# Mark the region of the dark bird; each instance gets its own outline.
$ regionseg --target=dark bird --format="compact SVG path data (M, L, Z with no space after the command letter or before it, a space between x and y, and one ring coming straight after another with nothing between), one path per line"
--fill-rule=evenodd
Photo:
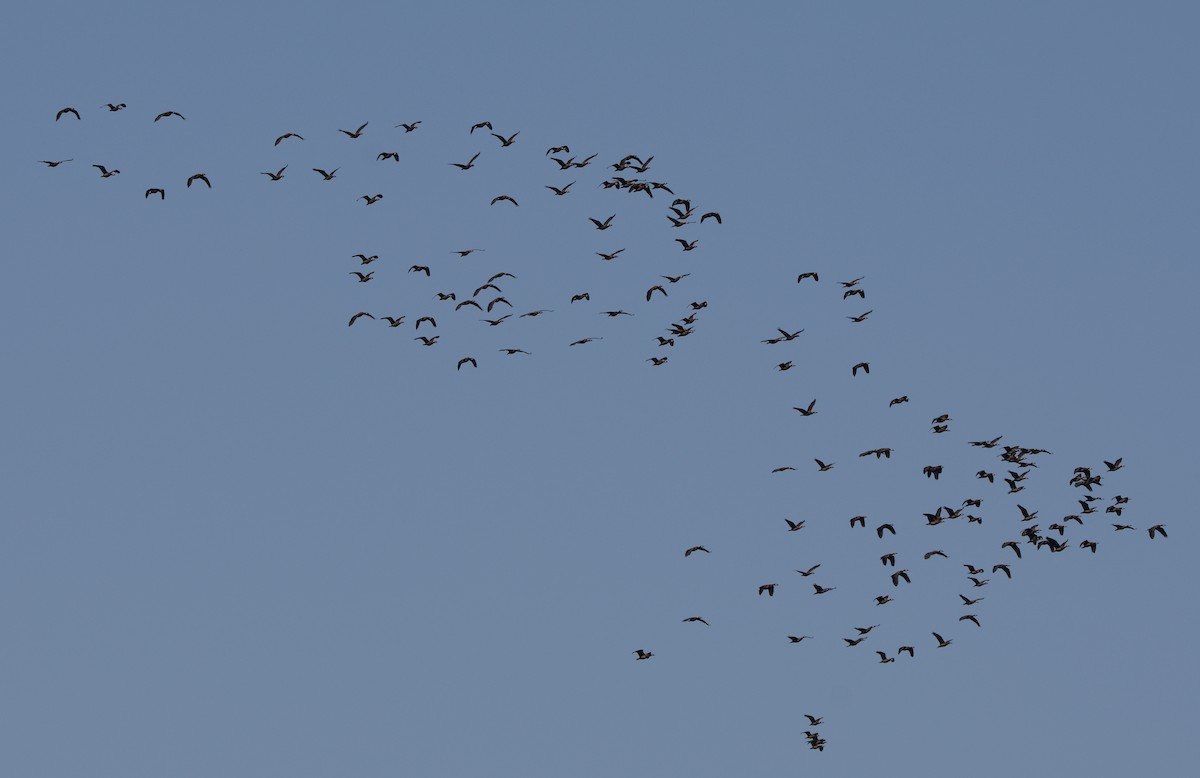
M1097 544L1095 542L1088 540L1083 540L1079 545L1080 548L1086 548L1090 549L1093 554L1096 553L1097 548Z
M530 353L522 349L510 348L503 348L499 350L509 355L522 354L531 355Z
M799 643L806 639L811 639L811 636L804 635L802 636L790 636L789 634L788 638L791 643Z
M878 537L882 539L885 530L891 532L894 536L896 533L895 528L889 523L884 523L876 528L876 532Z
M570 303L573 303L577 301L586 300L590 301L590 294L585 292L573 295L570 300Z
M846 317L855 323L860 323L866 320L869 314L873 312L873 309L858 316L852 316Z
M160 200L165 200L165 191L161 188L150 188L145 191L144 197L147 198L153 194L157 194L160 196Z
M859 277L851 281L845 281L839 282L843 288L851 288L857 286L859 282L865 279L865 275L864 277Z
M601 312L601 315L605 315L609 317L616 317L622 315L632 316L633 314L626 312L622 310L618 310L614 311L607 311Z
M668 296L668 295L665 289L662 285L654 285L648 289L645 296L647 302L650 301L652 294L656 291L660 292L664 296Z
M990 448L994 448L1003 436L999 436L991 440L971 441L970 445L977 447Z
M545 156L556 153L570 153L569 147L564 145L565 146L558 146L549 148L546 153Z
M932 634L938 642L938 647L940 648L948 646L952 643L952 640L945 640L942 636L935 632L932 632Z
M911 580L908 575L906 568L892 573L891 578L894 587L898 587L898 582L902 577L907 583L911 583Z
M364 311L360 311L351 317L349 321L348 326L352 326L358 318L365 316L369 318L375 319L376 317L369 313Z
M304 141L304 138L298 134L290 132L287 132L280 136L274 141L274 145L277 146L284 140L293 137Z
M1023 517L1021 521L1031 521L1037 517L1038 511L1036 510L1031 512L1019 504L1017 505Z
M477 367L477 363L475 359L471 357L465 357L458 360L456 370L461 370L462 365L469 363L473 367Z
M647 652L642 649L639 649L634 652L637 656L636 657L637 660L642 660L650 658L654 656L653 652Z
M487 304L487 312L491 312L492 309L498 304L502 303L507 306L511 308L513 307L509 301L502 296L498 296Z
M817 569L822 565L818 564L813 566L806 570L794 570L798 573L804 577L808 577L812 575L816 569Z
M469 306L475 307L482 312L483 308L476 301L472 299L468 299L458 303L455 307L456 311L464 307Z
M461 257L466 257L475 252L481 252L485 250L473 248L472 249L451 251L452 254L457 254Z
M943 550L937 549L925 553L923 558L927 560L934 556L940 556L944 558L948 558L947 554L945 554Z
M1163 524L1157 524L1152 526L1148 530L1150 539L1154 539L1156 533L1161 534L1164 538L1168 537Z
M520 315L519 318L532 317L536 317L549 312L553 312L552 310L540 309L525 313Z
M416 130L422 122L420 121L409 123L402 123L394 127L397 128L403 128L406 134Z
M852 376L856 376L859 369L862 368L868 375L870 371L869 367L869 363L865 362L861 362L852 366Z
M675 343L674 338L666 338L662 336L654 336L657 338L660 347L667 346L674 347Z
M110 171L106 167L102 165L95 164L91 166L98 169L99 169L103 178L111 177L120 173L120 171L115 169Z
M437 292L436 297L441 301L445 301L449 300L452 301L456 300L456 294L452 292L453 293L447 293Z
M993 566L992 571L994 575L998 571L1004 572L1006 576L1010 579L1012 578L1011 571L1008 565L1002 563L998 563Z
M468 170L472 168L476 160L480 154L478 151L467 163L448 163L462 170Z
M882 595L875 598L876 606L886 604L893 601L890 595Z
M985 571L981 568L977 568L971 564L965 564L963 565L968 571L968 575L978 575L983 573Z
M592 217L588 217L590 221L594 224L597 229L602 231L608 229L612 226L612 222L615 217L615 213L602 222Z
M817 413L814 409L816 400L814 399L809 403L807 407L793 407L793 409L805 417L813 415Z
M505 201L511 202L515 206L519 207L519 203L515 199L508 195L500 195L491 199L490 205L494 205L498 202Z
M365 283L371 281L373 276L373 271L368 273L364 274L358 271L353 271L348 274L356 275L361 283Z
M393 160L398 163L400 160L398 152L382 152L377 155L377 161L384 161L389 159Z
M356 139L360 137L363 131L367 125L367 123L362 123L355 131L350 131L339 129L339 133L340 132L351 138Z
M655 366L660 366L667 363L670 357L651 357L644 361L651 362Z
M875 651L880 657L880 663L891 663L895 662L895 658L890 658L882 651Z
M1110 462L1105 460L1104 462L1109 472L1114 472L1121 469L1123 466L1123 458L1119 458L1112 462Z
M805 520L801 520L796 522L785 518L785 522L787 523L789 527L788 531L793 532L798 531L804 528Z
M1007 541L1001 544L1001 548L1007 547L1012 549L1019 559L1021 557L1021 551L1019 545L1016 541Z
M690 242L682 239L675 239L676 242L681 244L683 252L690 251L695 249L698 244L698 240L694 240Z
M775 473L789 471L793 471L797 468L790 466L780 466L782 467L777 467L772 470L772 473Z
M604 261L609 261L613 260L626 249L623 248L608 254L596 252L597 256L601 257Z
M470 129L470 135L477 129L481 129L485 128L490 131L492 131L493 127L490 121L485 121L478 123L474 124Z
M805 278L812 278L815 282L819 282L819 276L817 272L808 271L810 272L804 272L798 275L797 280L797 284L801 283Z
M512 316L509 314L504 316L499 319L494 320L490 319L486 319L480 320L486 323L490 326L497 326L501 324L505 320Z
M852 289L846 290L843 294L843 299L847 299L851 296L857 296L865 300L865 291L861 289Z
M966 596L959 594L960 598L966 606L971 606L975 604L984 600L982 597L974 599L967 598Z
M186 120L186 117L179 113L174 111L167 111L157 115L154 119L154 123L161 119L173 116L180 118L182 120Z
M893 399L889 403L889 408L895 405L905 403L910 401L907 395Z
M994 474L983 470L976 472L976 477L980 479L985 479L990 481L988 482L994 483Z
M978 626L976 627L981 626L976 615L974 614L965 614L967 615L960 616L958 620L961 621L970 620Z
M596 340L603 339L602 337L588 337L573 342L568 345L573 346L586 344L592 342Z
M861 637L856 639L844 638L843 639L847 644L848 647L852 647L856 646L867 639L866 637Z
M360 259L361 265L368 265L373 262L379 259L379 255L374 255L368 256L362 253L353 255L351 257Z
M979 587L986 586L990 579L980 579L973 577L967 577L973 582L974 587Z
M500 141L502 145L502 148L510 146L514 143L515 139L519 133L519 131L507 138L494 132L491 134Z
M75 108L71 107L66 107L59 110L56 114L55 122L57 122L62 116L69 113L75 115L76 119L79 120L81 119L79 112Z
M897 656L901 653L908 653L911 658L915 657L914 648L911 646L902 646L897 649Z
M818 595L822 594L827 593L836 589L838 587L823 587L817 584L813 584L814 590L814 595Z
M850 526L852 529L857 521L860 527L865 528L865 516L855 516L850 519Z
M683 623L697 622L702 623L708 626L709 624L706 620L700 617L692 616L694 617L684 618Z
M758 596L766 592L768 596L773 597L775 588L777 584L773 583L771 584L761 585L758 589Z
M814 458L814 462L818 465L819 472L826 472L834 467L835 463L825 463L818 459Z
M793 361L789 359L789 361L781 363L777 365L777 369L781 371L785 371L791 369L793 366Z
M483 285L475 289L472 294L472 297L478 296L481 292L487 289L491 289L497 292L503 291L498 287L489 281Z
M117 104L107 103L106 106L110 112L116 112L124 109L128 106L126 104L122 103Z
M884 566L888 566L889 564L894 567L895 565L895 559L896 555L895 552L890 552L885 554L880 557L881 564Z
M414 329L419 329L420 325L424 322L429 322L432 327L436 328L437 326L436 320L431 316L422 316L416 320L415 324Z
M697 545L689 548L684 551L685 558L689 556L694 553L698 552L711 553L707 548L701 545Z
M382 319L387 321L391 328L397 328L403 324L406 316L395 317L387 316L383 316Z
M436 343L440 336L427 337L423 336L419 336L413 339L416 340L421 340L425 346L431 346Z
M700 223L703 223L706 219L710 218L714 218L718 224L723 224L720 214L716 212L709 212L702 215L700 219Z
M568 193L570 188L577 182L573 181L562 188L548 185L544 187L553 191L556 196L562 196Z
M333 179L340 168L336 168L332 171L327 172L327 171L320 169L315 169L314 167L313 171L319 173L326 182Z
M288 166L284 164L284 166L274 173L268 172L263 172L259 174L268 176L272 181L277 181L281 180L284 176L284 172Z
M39 161L51 168L54 168L58 166L67 162L73 161L73 158L68 159L53 161L43 160Z
M871 631L879 626L878 624L867 627L855 627L854 629L861 635L865 635L870 633Z
M201 181L207 185L211 190L212 186L211 183L205 173L198 173L188 177L186 185L189 189L194 181Z
M415 272L423 272L429 277L431 272L429 266L418 265L414 265L409 268L408 272L412 273Z

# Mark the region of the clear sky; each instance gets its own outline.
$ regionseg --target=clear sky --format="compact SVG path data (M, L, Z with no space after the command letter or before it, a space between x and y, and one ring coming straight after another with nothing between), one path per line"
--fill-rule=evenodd
M1192 487L1197 420L1197 9L1189 3L412 3L90 4L35 3L7 11L0 47L6 77L2 201L6 238L0 306L5 418L0 457L0 773L16 776L623 776L1189 774L1197 689ZM1066 528L1067 552L1000 547L1026 527L1017 505L1036 511L1044 535L1086 492L1068 484L1079 465L1102 475L1097 512ZM970 442L1002 435L1001 444L1046 448L1018 496L1001 483L1009 467ZM600 188L611 174L658 181L714 219L673 228L669 197ZM922 514L974 497L983 522L926 526ZM498 272L503 303L490 313L454 306ZM659 347L657 340L701 302L694 333ZM545 150L562 145L593 163L561 172ZM892 550L913 581L893 587L878 557ZM644 175L611 169L627 153L653 159ZM840 282L860 277L866 299L842 299ZM962 565L985 568L986 588L973 588ZM468 128L486 120L513 145ZM808 749L805 729L827 740L824 753ZM777 327L803 334L772 346ZM842 641L878 623L859 647ZM1121 518L1103 510L1127 495ZM892 447L890 460L857 454Z

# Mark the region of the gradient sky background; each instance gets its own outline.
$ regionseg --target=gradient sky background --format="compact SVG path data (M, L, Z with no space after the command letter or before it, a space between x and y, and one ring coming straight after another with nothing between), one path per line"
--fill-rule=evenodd
M1186 3L591 4L267 4L42 3L9 10L0 43L7 78L3 202L7 237L0 300L5 409L0 551L0 773L17 776L639 776L1009 774L1188 775L1197 705L1197 611L1190 556L1197 411L1197 9ZM1131 496L1119 536L1104 513L1086 517L1065 554L1000 549L1022 527L1016 503L1041 510L1041 527L1077 509L1072 468L1126 458L1097 494ZM668 200L599 189L607 166L629 153L655 157L647 175L725 219L675 230L663 218ZM516 311L554 309L492 329L432 298L435 291L467 292L498 271ZM972 476L1003 464L966 441L993 437L1048 449L1019 499ZM982 496L985 524L923 527L921 513ZM1013 576L969 592L960 565L1012 562ZM652 338L704 299L695 334L659 350ZM563 143L592 167L561 174L542 152ZM877 557L895 550L914 583L894 590ZM440 344L420 347L411 324L422 313L439 317ZM895 540L846 526L855 513L898 525ZM824 716L825 753L806 748L804 712ZM382 255L370 285L349 277L358 252ZM658 275L687 273L667 299L643 300ZM409 316L403 328L347 318L358 310ZM486 119L518 141L507 148L468 127ZM880 665L874 652L912 643L917 657ZM843 301L836 282L860 276L868 299ZM761 345L779 327L807 329L795 343ZM957 593L986 594L967 623ZM841 639L873 623L882 625L852 650ZM855 456L876 445L896 448L891 461ZM931 435L929 418L951 414L951 432ZM613 214L614 229L600 234L585 219ZM803 419L789 408L816 398L818 415ZM1161 521L1171 538L1149 541L1144 528ZM939 482L920 477L925 464L946 466ZM1095 556L1073 546L1086 536L1101 543ZM203 170L213 190L182 185ZM567 198L542 188L579 180ZM342 167L328 184L308 168ZM482 152L474 171L449 167ZM69 104L84 120L53 120ZM282 182L258 175L290 164ZM92 163L123 170L104 181ZM839 589L815 599L811 581ZM673 238L701 239L686 255ZM593 255L625 246L614 263ZM488 205L501 192L522 205ZM939 651L930 631L955 639Z

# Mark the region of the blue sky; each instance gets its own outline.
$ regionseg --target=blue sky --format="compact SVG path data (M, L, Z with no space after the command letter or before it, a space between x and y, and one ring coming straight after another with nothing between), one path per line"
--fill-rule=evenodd
M0 525L0 724L5 774L32 776L616 775L933 774L969 763L972 774L1186 775L1188 725L1197 718L1188 492L1197 419L1196 314L1196 9L1182 3L929 3L727 5L690 3L361 5L342 11L316 5L45 4L13 11L0 39L8 79L3 201L8 237L0 310L7 404ZM1019 504L1038 511L1042 528L1079 508L1071 471L1119 457L1098 496L1130 496L1119 535L1102 510L1067 530L1069 552L1012 554L998 544L1020 536ZM655 156L647 176L724 220L671 228L665 200L598 187L623 155ZM1049 449L1019 496L973 477L1004 464L967 442L1002 435L1004 443ZM498 271L515 316L493 329L434 293L470 292ZM984 523L923 526L922 512L980 497ZM693 334L664 349L654 339L704 300ZM544 151L564 143L592 166L562 173ZM878 556L894 550L914 583L893 588ZM972 592L961 565L1012 565ZM823 717L824 753L807 749L805 712ZM421 347L413 321L435 315L439 343ZM357 253L380 254L371 283L356 283ZM469 126L485 119L516 140L510 148ZM837 282L862 277L866 300L843 300ZM958 593L986 595L966 623ZM765 345L778 328L806 330L793 342ZM406 315L398 329L351 314ZM690 272L647 303L648 286ZM887 461L856 456L880 445L896 449ZM951 430L933 435L929 420L946 412ZM908 642L917 656L878 664ZM1144 528L1159 522L1171 537L1149 541ZM870 531L885 520L898 527L894 540ZM878 622L862 646L842 640ZM183 184L204 171L213 189ZM341 168L327 183L310 168ZM567 197L545 189L577 180ZM93 163L123 171L103 180ZM793 412L817 398L815 417Z

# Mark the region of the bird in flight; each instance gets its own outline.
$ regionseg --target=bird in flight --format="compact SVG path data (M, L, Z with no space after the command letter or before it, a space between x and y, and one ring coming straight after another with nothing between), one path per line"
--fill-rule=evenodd
M814 459L814 461L818 466L820 472L826 472L834 467L835 463L825 463L818 459Z
M775 583L768 584L762 585L758 588L758 595L761 596L765 591L772 598L777 584Z
M804 571L800 570L795 571L804 577L808 577L812 575L816 569L817 569L822 565L817 564Z
M700 617L694 616L683 619L683 623L688 623L697 622L705 624L707 627L710 624L704 619Z
M109 171L104 165L95 164L91 166L98 169L99 169L103 178L108 178L120 174L121 171L116 169Z
M720 214L717 212L709 212L702 215L700 219L700 223L703 223L706 219L710 218L714 218L718 224L723 224Z
M396 162L400 162L400 158L398 152L382 152L377 155L377 161L385 161L390 159Z
M804 635L802 636L790 636L789 634L788 638L791 643L799 643L806 639L811 639L811 636Z
M860 323L866 320L869 314L873 312L873 309L858 316L852 316L846 317L855 323Z
M328 172L324 170L314 168L313 171L319 173L326 182L333 179L340 168L336 168L332 171Z
M867 362L861 362L856 364L852 368L852 376L856 376L859 369L861 368L865 373L869 374L870 370L869 363Z
M694 553L698 552L711 553L707 548L701 545L697 545L689 548L684 551L685 558L689 556Z
M352 326L358 319L365 316L374 320L376 317L369 313L364 311L360 311L351 317L348 323L348 326Z
M508 355L522 354L531 355L530 353L522 349L512 348L503 348L499 350Z
M473 367L477 368L477 364L476 360L472 357L465 357L458 360L456 370L461 370L462 366L469 363Z
M290 138L296 138L300 140L304 140L303 136L291 132L287 132L280 136L274 141L274 145L277 146L284 140Z
M55 120L56 122L64 115L69 113L74 115L77 120L81 120L80 114L75 108L71 107L64 107L57 112Z
M466 257L475 252L480 252L484 250L478 249L473 248L471 249L451 251L450 253L457 254L461 257Z
M567 194L571 187L577 182L574 181L561 188L549 185L543 187L553 191L556 196L562 196Z
M591 222L595 225L597 229L602 231L608 229L612 226L612 222L615 217L615 213L602 222L592 217L588 217Z
M284 176L284 172L288 166L284 164L284 166L274 173L268 172L263 172L259 174L264 175L269 177L272 181L277 181L281 180Z
M193 182L199 180L206 184L211 190L212 186L211 183L205 173L198 173L188 177L186 187L190 188Z
M460 169L465 171L470 169L473 167L476 160L480 154L478 151L467 163L447 163L459 168Z
M372 279L373 275L373 271L368 273L364 274L358 271L352 271L348 274L356 275L358 278L360 283L364 283L368 282Z
M806 408L802 407L793 407L793 410L799 412L802 416L807 417L817 413L814 409L816 401L814 398Z
M438 340L440 336L424 337L426 336L419 336L413 339L422 341L423 345L427 346L431 346L435 344Z
M39 161L51 168L54 168L58 166L67 162L73 161L73 158L68 159L53 161L43 160Z
M355 139L359 138L368 123L364 123L355 130L351 131L340 129L338 130L350 138Z
M789 527L788 532L794 532L803 529L805 524L805 520L801 520L796 522L785 518L785 522L787 523Z
M418 126L423 122L420 121L409 123L402 123L396 126L396 128L403 128L406 134L416 130Z
M636 659L638 660L642 660L650 658L654 656L653 652L647 652L642 649L638 649L632 653L637 654Z
M368 206L373 204L377 202L385 196L382 194L377 194L373 196L369 195L360 196L359 200L365 200Z
M470 129L469 134L473 134L476 129L481 129L485 128L490 131L492 131L493 127L490 121L484 121L474 124Z
M126 108L128 106L123 103L116 104L108 103L106 105L107 109L111 112L117 112Z
M573 346L585 344L592 342L596 340L603 339L602 337L588 337L573 342L568 345Z
M613 260L626 249L622 248L616 251L609 254L602 253L596 252L597 256L601 257L604 261L609 261Z
M186 117L179 113L174 111L167 111L157 115L154 119L154 122L157 122L162 119L174 116L179 118L182 120L186 120Z
M944 639L941 635L933 631L932 634L938 642L938 647L940 648L948 646L952 643L952 640L948 640Z
M160 196L160 200L165 200L165 191L161 188L150 188L145 191L144 198L147 198L154 194L158 194Z
M504 201L511 202L515 206L519 207L519 203L515 199L508 195L504 194L492 198L490 205L494 205L498 202Z
M675 242L680 243L683 251L690 251L695 249L698 244L698 240L694 240L690 242L682 239L675 239Z
M514 143L515 139L519 133L519 131L507 138L499 134L493 132L491 134L501 142L503 148L510 146Z
M798 275L797 280L797 284L801 283L804 279L808 278L812 278L814 282L819 282L819 276L817 272L808 271L810 272L804 272Z

